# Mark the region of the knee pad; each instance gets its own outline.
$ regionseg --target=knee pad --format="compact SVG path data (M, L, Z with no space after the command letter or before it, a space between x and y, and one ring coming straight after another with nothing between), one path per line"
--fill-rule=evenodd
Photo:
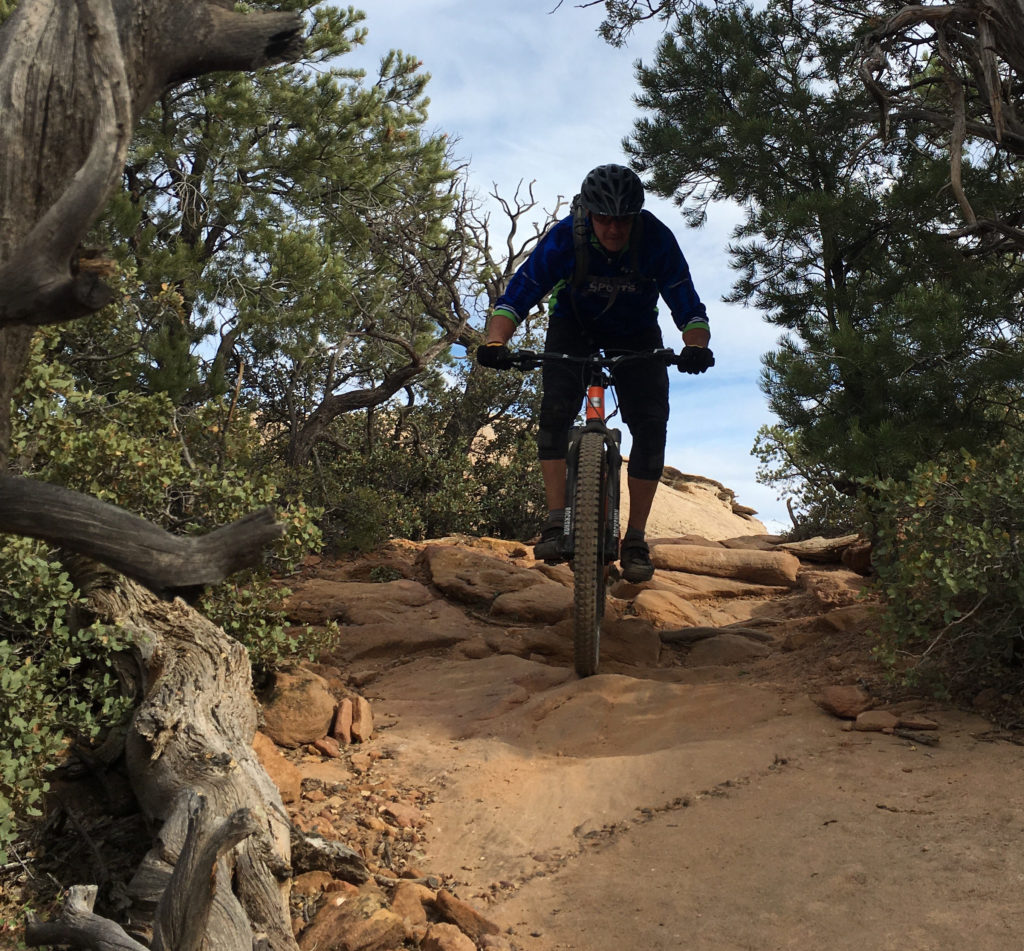
M655 481L660 480L664 466L665 450L667 434L667 425L665 421L653 419L646 419L635 423L630 429L633 441L627 468L627 473L635 478Z
M555 430L543 426L538 429L537 436L538 456L539 460L556 460L566 458L569 428L567 427L563 430Z

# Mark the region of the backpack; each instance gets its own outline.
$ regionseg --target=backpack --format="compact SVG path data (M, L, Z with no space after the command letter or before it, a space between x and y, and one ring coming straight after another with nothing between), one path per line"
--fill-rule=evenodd
M579 193L574 198L571 205L573 220L573 236L575 255L575 262L571 286L573 292L570 297L574 311L576 311L576 296L591 279L590 268L590 230L587 223L587 212L583 206ZM638 273L639 251L643 236L643 216L637 213L629 240L630 252L629 271L644 281L649 280ZM613 287L611 296L602 314L611 308L617 297L620 286ZM612 280L603 277L603 281Z

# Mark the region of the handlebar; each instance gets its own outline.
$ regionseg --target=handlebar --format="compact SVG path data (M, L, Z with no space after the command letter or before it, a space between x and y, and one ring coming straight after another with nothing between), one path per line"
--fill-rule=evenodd
M532 370L539 368L544 362L553 361L572 363L585 367L609 370L628 360L640 358L648 359L653 358L662 360L666 366L675 366L679 355L669 348L657 348L651 350L622 352L609 355L598 353L582 356L564 353L544 351L539 352L525 349L510 352L512 367L517 369Z

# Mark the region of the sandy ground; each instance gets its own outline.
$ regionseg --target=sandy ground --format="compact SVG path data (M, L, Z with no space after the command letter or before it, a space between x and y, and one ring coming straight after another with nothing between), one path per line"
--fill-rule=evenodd
M388 753L387 773L433 789L425 863L530 951L651 949L709 951L830 948L917 951L963 948L996 951L1020 947L1024 930L1024 855L1019 846L1024 825L1024 764L1020 747L999 737L985 720L952 710L931 709L940 726L933 746L878 733L847 732L809 698L806 660L773 662L761 670L691 672L689 683L610 673L580 681L568 670L503 655L479 660L423 659L390 670L368 687L381 730L374 744Z

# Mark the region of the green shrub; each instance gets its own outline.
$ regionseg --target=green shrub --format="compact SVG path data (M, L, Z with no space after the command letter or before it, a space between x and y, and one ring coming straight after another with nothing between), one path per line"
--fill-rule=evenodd
M76 622L83 600L45 545L26 538L3 538L0 547L0 574L3 597L0 613L0 705L5 713L0 719L0 863L6 862L6 851L15 838L22 822L39 814L39 806L48 787L46 777L59 758L67 736L87 741L126 717L129 702L122 697L111 658L126 645L116 628L95 623L81 626Z
M260 445L260 433L225 401L212 401L190 412L175 408L166 396L117 391L101 396L79 389L52 350L54 334L44 331L36 338L29 368L14 404L18 407L11 454L24 474L90 494L148 518L179 535L203 533L265 505L276 504L289 530L267 553L260 567L237 575L206 593L203 599L211 617L248 648L258 675L294 651L311 652L330 631L289 628L280 607L285 592L270 581L271 574L292 572L307 552L320 549L319 512L295 500L282 507L272 467L253 464ZM115 653L127 646L116 629L82 622L87 607L54 552L41 543L23 538L0 539L0 774L0 861L20 827L35 815L46 788L46 774L69 739L88 740L122 720L127 710L112 663Z
M955 460L919 465L906 482L876 481L874 562L885 606L877 653L905 679L927 683L942 694L972 694L989 685L1019 693L1024 681L1021 659L1024 646L1024 576L1020 532L1024 522L1024 464L1018 451L1004 444L981 460L965 453Z

